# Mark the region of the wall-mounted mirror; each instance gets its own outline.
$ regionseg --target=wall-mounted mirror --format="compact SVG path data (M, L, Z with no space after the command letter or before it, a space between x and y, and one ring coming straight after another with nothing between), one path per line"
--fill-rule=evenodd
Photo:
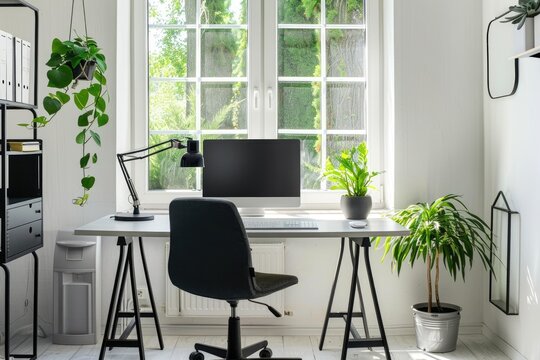
M491 236L492 240L491 247L491 258L492 270L490 274L490 280L489 301L507 315L517 315L519 312L519 279L520 257L520 232L519 213L511 209L504 194L501 190L497 195L491 207Z
M508 23L501 23L500 20L510 12L507 12L490 21L487 28L486 42L487 46L487 87L489 95L492 99L496 99L513 95L516 91L518 87L519 77L519 59L511 59L516 53L516 26Z

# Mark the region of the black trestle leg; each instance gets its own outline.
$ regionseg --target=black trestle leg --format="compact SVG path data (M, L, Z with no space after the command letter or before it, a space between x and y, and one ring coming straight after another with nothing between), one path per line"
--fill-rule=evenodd
M129 261L125 261L123 270L120 283L120 288L118 294L116 308L114 315L114 319L112 325L112 329L110 339L115 339L116 331L117 331L119 312L121 311L121 307L125 285L127 280L128 262ZM109 347L109 351L113 349L113 347Z
M132 298L134 310L134 316L135 326L138 342L139 356L140 360L145 360L144 344L142 330L140 312L137 294L137 290L135 270L134 266L133 245L131 241L128 246L128 251L127 260L129 264L129 269L131 284Z
M151 282L147 265L144 247L142 237L139 237L139 245L142 261L143 268L148 290L149 298L152 310L154 322L161 351L164 349L163 337L161 332L160 325L157 308L155 302Z
M370 263L369 250L371 243L369 238L364 238L362 242L362 247L364 248L364 252L365 264L367 273L372 296L374 307L383 345L385 351L386 359L391 360L391 356L390 353L387 339L380 310L376 291L373 277Z
M323 326L319 344L319 350L323 350L324 343L328 325L331 312L337 284L339 276L343 255L345 238L341 238L341 245L339 257L335 275L333 284L332 285L331 291L328 304Z
M364 329L364 331L366 339L370 339L370 334L369 332L367 319L366 315L365 308L362 291L361 290L360 281L358 277L357 278L357 288L359 299L360 305L360 309L362 316L362 321ZM354 265L353 246L353 241L349 239L349 249L351 260L351 261ZM372 350L371 346L368 350Z
M346 360L350 334L351 328L353 308L354 306L355 292L357 284L358 277L359 257L359 245L355 242L354 248L355 248L353 258L353 266L351 283L350 290L348 308L343 341L341 357L341 360Z
M101 347L100 351L99 360L103 360L105 356L106 346L109 339L113 317L115 308L115 304L117 297L122 295L118 293L118 288L121 274L122 270L122 266L124 262L124 256L125 238L119 236L117 244L120 248L119 257L116 274L112 291L110 304L104 333Z

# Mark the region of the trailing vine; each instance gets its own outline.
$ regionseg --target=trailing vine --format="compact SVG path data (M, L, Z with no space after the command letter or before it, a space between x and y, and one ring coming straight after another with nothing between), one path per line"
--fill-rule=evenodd
M75 137L75 142L82 146L82 154L79 163L82 173L81 183L83 194L73 200L73 204L83 206L88 200L90 191L95 184L96 178L88 173L91 165L97 163L98 157L96 152L90 152L87 148L88 142L94 142L97 146L101 146L101 137L97 130L108 123L107 105L110 101L105 74L107 68L106 59L95 40L87 36L64 41L55 38L52 43L51 56L46 65L51 68L47 73L48 87L52 89L60 89L45 96L43 100L43 106L48 115L39 116L32 120L32 124L18 124L27 127L32 126L43 127L50 123L65 105L69 103L72 98L75 105L80 112L77 123L81 130ZM85 87L75 91L82 80L86 80Z

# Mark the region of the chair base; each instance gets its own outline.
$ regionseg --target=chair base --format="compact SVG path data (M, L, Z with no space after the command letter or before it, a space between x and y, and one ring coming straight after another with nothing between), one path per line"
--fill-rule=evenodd
M204 352L218 357L222 359L245 359L250 356L259 351L265 351L271 349L267 349L268 343L266 340L248 346L240 349L241 353L241 357L237 358L227 357L228 349L213 346L204 344L196 343L195 346L195 350ZM271 350L269 357L271 356Z
M264 340L242 348L241 345L241 339L240 318L235 316L235 312L237 305L237 301L229 301L231 308L231 317L229 317L228 326L228 330L227 349L223 348L204 344L196 343L194 347L196 351L189 356L190 360L204 360L204 355L199 352L204 352L218 357L222 359L231 360L247 360L248 357L259 351L260 351L259 356L262 358L271 358L272 352L268 347L268 341ZM300 360L302 359L288 358L273 358L273 360Z

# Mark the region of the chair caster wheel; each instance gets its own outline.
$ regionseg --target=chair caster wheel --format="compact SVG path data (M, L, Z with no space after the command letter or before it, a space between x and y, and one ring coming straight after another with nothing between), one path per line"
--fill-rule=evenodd
M273 354L271 349L269 348L264 348L266 349L262 349L259 353L259 357L262 358L271 358Z
M189 360L204 360L204 354L198 351L193 351L189 356Z

